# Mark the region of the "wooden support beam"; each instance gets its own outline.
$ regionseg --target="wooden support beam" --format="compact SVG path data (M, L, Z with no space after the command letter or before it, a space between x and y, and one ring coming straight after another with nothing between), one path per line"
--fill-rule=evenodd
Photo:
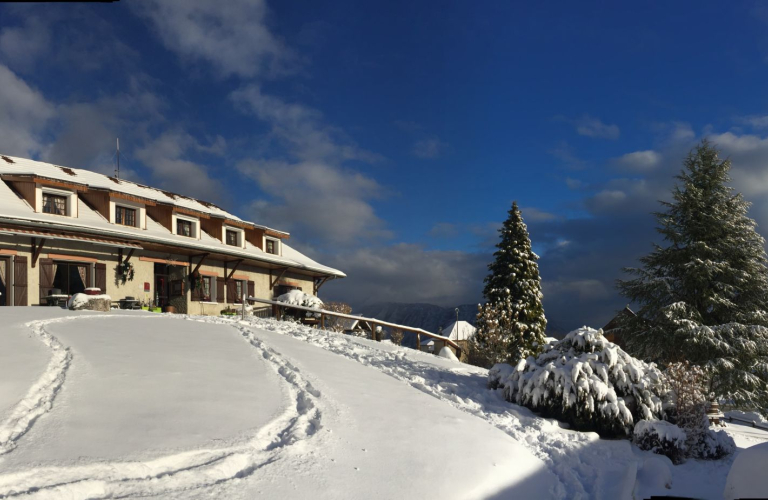
M205 254L200 254L200 261L199 261L194 269L191 274L193 275L198 272L199 269L205 260L210 254L211 253L203 253ZM190 267L192 264L192 259L198 255L194 255L196 256L191 256L189 257L190 261Z
M32 252L31 268L35 268L39 257L43 247L46 240L41 238L38 245L35 237L31 238L31 239L31 254Z
M325 329L325 315L321 313L321 327L324 331Z
M131 248L128 253L123 262L128 263L130 260L135 251L135 249L133 248Z
M228 262L225 262L225 278L227 281L230 280L239 266L243 261L243 259L241 259L233 262L235 262L235 264L231 271L227 275L227 268Z
M326 282L331 279L333 278L329 276L328 276L314 280L314 286L313 295L317 295L321 286Z
M270 286L270 290L272 290L277 282L282 278L289 268L285 267L286 268L282 268L282 270L280 274L274 280L270 279ZM272 277L272 270L270 270L270 278Z

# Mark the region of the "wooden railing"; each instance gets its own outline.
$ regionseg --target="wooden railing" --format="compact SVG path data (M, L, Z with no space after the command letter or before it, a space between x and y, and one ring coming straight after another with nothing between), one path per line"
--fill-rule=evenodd
M723 419L730 422L735 421L744 423L749 424L753 427L768 431L768 425L756 422L754 420L746 419L738 417L731 416L727 416Z
M415 333L417 338L417 349L420 350L422 335L434 339L442 341L456 349L456 354L459 358L461 354L461 347L454 341L447 337L431 333L422 329L397 324L366 317L358 316L302 306L292 305L281 302L274 301L252 297L248 297L247 300L252 303L270 304L282 308L287 308L301 310L314 313L320 315L320 324L321 328L325 329L325 317L334 317L359 321L363 322L368 324L375 339L375 331L377 326L383 326L399 330Z

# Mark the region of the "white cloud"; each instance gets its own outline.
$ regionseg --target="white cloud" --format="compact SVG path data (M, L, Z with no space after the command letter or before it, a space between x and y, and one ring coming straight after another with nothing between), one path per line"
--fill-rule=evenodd
M425 139L419 140L415 142L412 151L415 156L422 159L434 159L440 157L447 145L441 141L436 137L431 137Z
M745 124L749 125L754 128L759 129L768 128L768 115L753 115L739 118L738 121Z
M0 151L6 154L24 157L37 157L42 151L45 145L43 134L50 121L55 115L55 106L51 103L38 91L30 86L7 67L0 64L0 121Z
M619 138L620 134L620 130L618 126L614 124L607 124L603 122L598 118L592 117L588 115L583 115L582 117L573 121L578 134L584 136L596 138L601 138L614 140Z
M220 202L224 191L220 181L211 177L209 168L189 160L187 156L199 152L219 151L220 145L206 145L202 144L189 134L181 130L172 130L163 134L136 151L135 156L151 170L153 179L162 187L170 191L187 196L192 196L206 201Z
M248 85L230 94L230 98L242 111L252 114L272 126L271 136L281 144L289 156L301 161L320 161L336 163L352 160L359 160L371 162L378 161L379 156L356 146L340 129L324 124L322 113L315 109L296 103L289 103L275 96L264 94L258 85Z
M520 207L520 210L524 219L525 220L531 222L541 222L554 220L560 217L556 215L533 207Z
M0 56L11 65L23 70L28 70L36 60L48 50L50 41L50 30L47 22L43 22L40 18L30 16L23 26L7 27L0 32Z
M221 72L223 76L236 75L245 77L272 76L290 73L296 69L298 56L271 32L267 25L268 9L265 0L194 1L190 0L147 0L143 2L130 4L138 13L151 21L164 45L186 60L198 60L205 61Z
M264 161L248 160L238 164L238 170L256 182L262 191L270 197L271 201L262 199L255 201L247 209L249 218L273 227L299 232L303 238L333 247L344 247L363 241L390 237L391 233L386 230L385 223L375 213L370 201L381 197L385 191L376 181L360 173L322 162L305 162L293 163L277 161Z
M577 157L568 143L562 140L556 147L549 151L549 154L563 162L567 166L575 170L580 170L585 168L588 166L588 162Z
M382 198L387 191L372 178L344 165L348 160L379 161L379 156L358 147L341 131L324 123L320 111L295 103L289 103L277 97L264 94L258 86L249 85L231 94L231 100L243 110L271 126L270 138L280 149L268 159L243 161L237 166L240 171L257 182L262 192L271 197L272 201L260 200L249 206L257 219L267 224L292 230L300 229L301 233L326 245L350 245L372 239L386 238L392 236L376 213L370 201Z
M642 173L651 171L660 165L662 158L660 154L652 150L645 150L625 154L613 160L614 164L620 169L625 171Z
M398 244L324 255L321 260L344 270L349 276L339 283L326 285L322 291L332 297L354 303L392 301L411 303L427 303L445 306L479 302L482 298L483 279L487 273L487 264L493 258L489 255L454 251L430 251L418 245Z

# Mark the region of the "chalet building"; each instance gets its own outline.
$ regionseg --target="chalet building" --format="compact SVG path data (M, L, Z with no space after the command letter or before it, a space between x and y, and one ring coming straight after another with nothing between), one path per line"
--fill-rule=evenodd
M210 203L98 173L14 157L0 156L0 306L47 305L52 295L72 295L90 287L98 287L115 301L129 297L161 307L172 306L178 313L217 314L227 305L239 305L243 294L269 300L294 288L316 295L321 286L329 280L346 276L341 271L319 264L287 245L288 233L241 219Z
M613 318L602 328L603 334L607 340L614 343L620 347L625 348L625 343L622 337L622 327L627 319L631 319L637 315L627 305L624 309L618 312L614 318Z

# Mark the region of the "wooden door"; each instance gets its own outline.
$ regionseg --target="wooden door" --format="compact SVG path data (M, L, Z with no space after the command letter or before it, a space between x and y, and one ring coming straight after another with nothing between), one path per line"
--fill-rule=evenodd
M14 306L28 306L28 293L27 256L16 256L14 262Z
M38 262L40 276L39 293L40 305L47 305L46 297L48 296L50 291L53 287L53 283L55 278L54 273L54 264L52 259L40 259Z
M102 294L106 294L106 274L107 268L106 264L102 263L95 263L94 267L95 279L94 283L95 287L100 288Z

